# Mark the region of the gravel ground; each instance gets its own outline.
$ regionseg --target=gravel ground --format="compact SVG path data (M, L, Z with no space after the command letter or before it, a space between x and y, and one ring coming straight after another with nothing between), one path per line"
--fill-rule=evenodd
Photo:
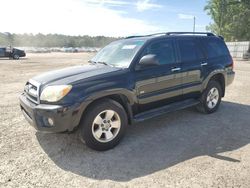
M0 187L100 187L104 188L121 187L230 187L249 187L250 181L250 62L242 61L235 62L236 77L234 83L227 88L226 95L218 111L210 115L205 115L198 113L192 108L172 113L138 124L131 126L122 142L114 149L104 152L97 152L89 149L78 140L76 134L46 134L37 132L26 122L19 109L18 98L23 89L25 82L33 76L49 70L85 63L92 54L78 53L74 54L52 53L50 54L28 54L27 58L17 61L5 59L0 59L0 152Z

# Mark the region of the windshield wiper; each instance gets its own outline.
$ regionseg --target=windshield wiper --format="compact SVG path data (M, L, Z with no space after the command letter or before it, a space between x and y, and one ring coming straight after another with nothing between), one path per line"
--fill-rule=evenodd
M108 63L99 61L97 63L106 65L110 65Z
M109 64L105 62L97 61L98 62L91 60L87 61L90 63L98 64L96 63L100 64L109 65Z
M92 60L88 60L88 63L92 63L96 64L96 62Z

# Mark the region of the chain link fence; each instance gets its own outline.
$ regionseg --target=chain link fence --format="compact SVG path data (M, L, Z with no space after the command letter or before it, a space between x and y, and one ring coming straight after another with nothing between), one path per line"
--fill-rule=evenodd
M233 58L242 59L250 59L250 41L244 41L242 42L226 42L226 44Z

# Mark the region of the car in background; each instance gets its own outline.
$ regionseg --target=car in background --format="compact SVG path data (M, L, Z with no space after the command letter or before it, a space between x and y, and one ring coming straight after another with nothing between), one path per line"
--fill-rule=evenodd
M77 48L69 47L64 47L60 50L63 52L72 53L77 53L78 51L78 49Z
M0 58L6 57L11 58L18 60L21 57L25 57L26 55L25 51L15 48L9 47L0 47Z

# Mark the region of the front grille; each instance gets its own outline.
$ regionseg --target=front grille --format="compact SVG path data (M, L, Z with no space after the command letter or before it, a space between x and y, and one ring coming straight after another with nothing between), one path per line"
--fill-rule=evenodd
M25 86L25 89L24 89L27 99L37 104L39 103L39 84L35 82L30 80L30 81L27 82Z

